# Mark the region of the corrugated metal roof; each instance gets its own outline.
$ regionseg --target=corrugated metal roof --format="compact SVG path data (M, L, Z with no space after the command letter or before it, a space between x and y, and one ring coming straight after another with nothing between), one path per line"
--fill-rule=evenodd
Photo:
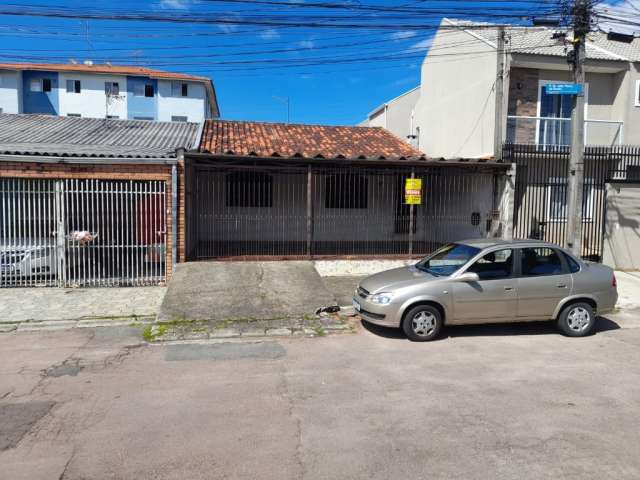
M201 125L194 123L139 121L66 117L39 115L28 115L0 114L0 154L11 155L42 155L60 157L163 158L175 158L177 148L191 149L196 147Z
M516 53L562 57L566 57L568 51L572 49L570 40L572 37L571 32L563 31L559 29L541 26L524 27L516 25L507 29L510 40L508 48L512 53ZM586 45L586 59L615 61L628 60L636 61L623 52L628 51L628 43L609 40L604 32L594 31L589 34ZM490 28L492 24L453 19L444 20L461 27L468 27L474 34L488 42L495 48L497 36L497 28ZM634 58L639 58L640 48L637 44L633 49L639 49ZM554 33L565 33L566 36L558 35L554 37ZM483 27L474 29L472 27Z

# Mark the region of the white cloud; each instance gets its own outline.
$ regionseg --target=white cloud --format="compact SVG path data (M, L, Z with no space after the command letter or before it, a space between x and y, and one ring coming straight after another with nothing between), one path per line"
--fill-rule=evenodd
M432 41L431 37L426 39L422 40L413 44L407 49L406 48L405 52L416 52L414 53L422 52L426 52L426 51L431 45Z
M312 40L305 40L298 42L299 47L306 49L313 49L315 46L315 42Z
M218 28L225 33L232 33L238 30L238 24L232 23L221 23L216 25ZM231 17L224 17L220 18L226 22L233 22L231 21L237 20L237 18Z
M191 0L161 0L159 4L161 9L168 9L185 10L189 9L194 2Z
M389 38L396 41L401 40L412 38L416 36L417 32L413 30L404 30L396 32L395 32L389 35Z
M268 29L263 31L259 34L260 36L263 40L270 40L280 38L280 34L277 29L270 28Z

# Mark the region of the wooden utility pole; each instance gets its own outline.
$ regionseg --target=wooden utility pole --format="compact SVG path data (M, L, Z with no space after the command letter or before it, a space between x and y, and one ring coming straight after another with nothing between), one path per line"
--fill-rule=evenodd
M505 50L505 26L499 25L497 35L497 68L495 90L495 111L494 144L494 160L499 162L502 158L502 151L504 139L504 112L503 108L504 104Z
M584 168L584 156L585 140L584 136L585 78L584 72L585 52L585 39L590 30L591 0L575 0L573 15L574 28L573 39L574 48L570 58L572 66L573 78L574 83L580 85L580 92L573 97L573 104L571 120L572 130L572 137L568 176L566 245L577 257L582 255L583 209Z

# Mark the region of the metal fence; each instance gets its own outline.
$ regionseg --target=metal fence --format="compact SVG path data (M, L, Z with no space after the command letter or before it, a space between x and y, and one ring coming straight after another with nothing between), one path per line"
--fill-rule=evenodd
M85 179L30 179L4 178L0 181L0 286L129 286L152 285L164 282L166 278L166 210L165 183L161 181L120 181Z
M197 236L191 258L254 258L267 257L308 258L424 255L444 243L468 237L480 237L486 234L493 204L493 173L451 166L414 169L404 167L382 168L363 167L277 166L209 166L197 165L192 195L196 227L193 234ZM413 208L404 204L404 181L412 176L422 179L422 204Z
M570 149L566 147L548 147L542 149L534 145L519 145L507 144L504 149L504 161L516 163L516 180L514 222L514 236L520 238L533 238L565 245L567 230L567 181ZM588 147L585 152L583 202L583 243L582 257L598 260L602 258L604 229L606 210L606 185L611 173L611 147Z

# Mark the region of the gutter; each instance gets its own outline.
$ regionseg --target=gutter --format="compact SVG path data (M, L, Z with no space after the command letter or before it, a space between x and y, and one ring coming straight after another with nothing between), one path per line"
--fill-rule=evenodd
M177 158L131 158L109 157L66 157L23 155L14 155L0 154L0 162L13 162L36 163L67 164L95 164L99 165L112 164L132 164L169 165L173 165L177 164Z

